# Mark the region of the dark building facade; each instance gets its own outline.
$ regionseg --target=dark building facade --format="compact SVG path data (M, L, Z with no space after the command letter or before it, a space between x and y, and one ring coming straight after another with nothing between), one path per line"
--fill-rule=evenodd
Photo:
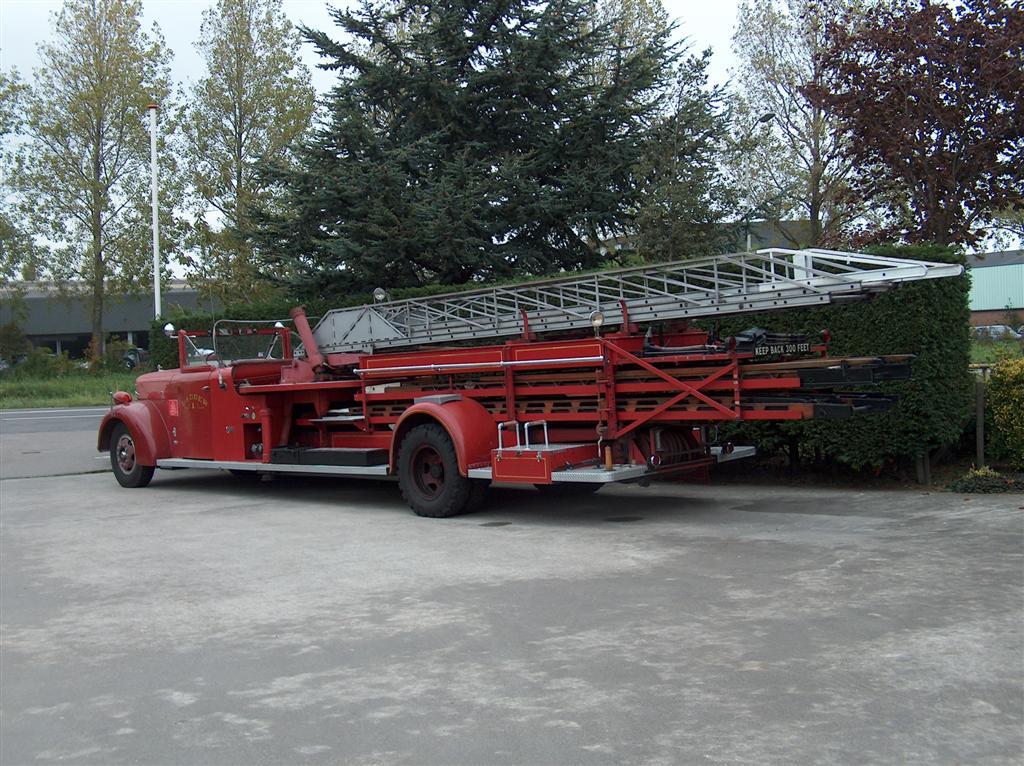
M78 293L63 295L48 283L23 283L3 291L0 302L0 325L16 321L33 346L49 348L58 353L65 351L73 358L83 356L91 339L91 325L88 296ZM120 338L148 350L150 329L154 309L152 292L136 295L107 297L103 318L104 329L111 337ZM215 310L220 304L208 300L200 301L199 292L182 280L171 280L162 292L162 308L165 315L173 312L175 306L187 310Z

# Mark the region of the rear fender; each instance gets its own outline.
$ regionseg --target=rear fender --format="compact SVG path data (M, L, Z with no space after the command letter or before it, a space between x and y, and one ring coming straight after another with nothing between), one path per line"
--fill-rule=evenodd
M392 471L396 470L399 445L409 430L425 423L436 422L444 428L454 443L461 475L467 475L470 466L490 464L492 450L497 447L497 430L493 416L478 402L456 396L441 396L417 401L403 413L396 425L390 451L390 462Z
M171 457L170 438L164 421L155 403L148 401L134 401L128 404L116 406L104 416L99 429L97 447L101 451L108 451L110 438L116 424L122 422L127 426L135 444L137 462L145 466L155 466L158 459Z

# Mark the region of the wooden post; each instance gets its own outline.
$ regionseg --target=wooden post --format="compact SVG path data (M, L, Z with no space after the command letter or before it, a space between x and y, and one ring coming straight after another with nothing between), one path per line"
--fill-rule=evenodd
M976 385L976 468L981 468L985 466L985 441L984 426L985 404L985 383L983 379L977 379Z

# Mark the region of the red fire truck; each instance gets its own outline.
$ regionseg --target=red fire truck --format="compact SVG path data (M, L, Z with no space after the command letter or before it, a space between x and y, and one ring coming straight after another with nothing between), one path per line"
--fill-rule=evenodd
M179 367L139 376L135 395L117 391L98 434L98 449L109 450L115 479L124 487L146 487L157 469L219 468L245 479L276 472L367 477L396 476L404 498L419 516L452 517L480 503L491 481L532 485L544 491L591 492L610 482L640 482L683 475L705 475L714 463L752 453L753 449L711 444L714 426L727 422L841 418L886 410L895 400L863 387L910 376L911 355L830 359L827 331L815 338L774 334L758 327L724 339L689 324L694 319L860 299L903 282L961 274L961 266L819 250L766 250L392 302L378 289L374 304L330 311L312 327L301 307L289 319L256 323L218 322L211 331L164 328L178 343Z

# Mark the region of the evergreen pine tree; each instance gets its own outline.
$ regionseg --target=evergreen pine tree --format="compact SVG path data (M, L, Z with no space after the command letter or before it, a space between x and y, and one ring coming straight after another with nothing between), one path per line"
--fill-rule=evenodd
M327 115L315 138L299 149L300 168L273 168L268 173L286 197L277 214L264 210L252 235L268 269L301 289L336 294L354 288L448 284L596 266L602 256L594 239L624 232L642 193L637 171L652 122L660 112L675 52L668 40L668 27L638 44L611 35L608 25L590 24L591 5L581 0L483 0L444 0L428 3L400 2L386 6L366 1L358 10L333 12L348 42L337 42L325 31L303 30L340 79L327 98ZM605 76L592 76L600 60Z

